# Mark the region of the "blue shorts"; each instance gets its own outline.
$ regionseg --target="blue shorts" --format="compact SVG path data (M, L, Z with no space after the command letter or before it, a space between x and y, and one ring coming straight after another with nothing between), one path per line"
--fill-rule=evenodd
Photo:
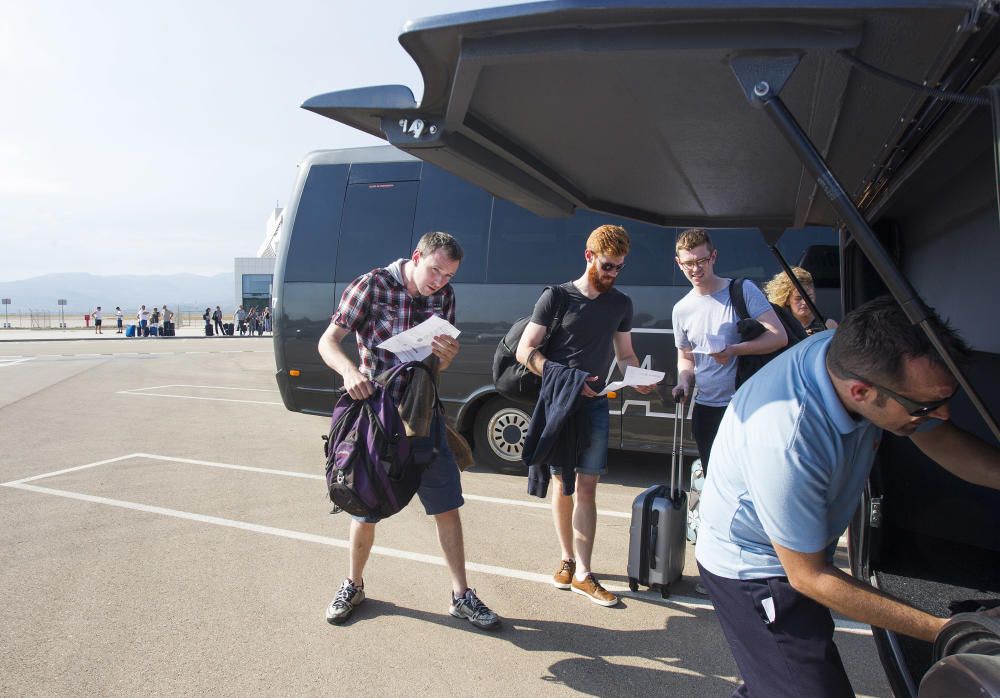
M439 432L439 450L437 456L424 471L417 494L427 515L435 515L447 512L460 507L464 504L461 485L460 471L455 458L448 445L443 417L436 416L433 423ZM352 516L353 519L365 523L377 523L380 519L376 517ZM421 442L433 442L433 436L414 438L415 446Z
M590 441L589 445L582 455L579 464L574 468L575 472L590 475L602 475L607 473L607 456L609 441L609 414L608 401L605 396L585 400L581 409L589 409L590 423ZM550 466L550 472L554 475L562 475L562 468Z

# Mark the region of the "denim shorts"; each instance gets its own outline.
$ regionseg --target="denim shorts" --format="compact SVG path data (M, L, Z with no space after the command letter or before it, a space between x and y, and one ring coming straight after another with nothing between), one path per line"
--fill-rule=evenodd
M465 503L462 491L460 473L456 460L448 445L443 417L438 416L433 419L439 434L439 450L436 457L423 473L417 495L424 507L426 514L435 515L447 512L460 507ZM377 523L380 519L376 517L352 516L355 520L365 523ZM430 436L414 438L415 449L422 442L432 442L434 437Z
M582 455L579 463L574 470L578 473L593 475L602 475L607 473L607 455L609 440L609 412L608 401L605 396L585 399L581 409L589 410L590 420L590 441L589 445ZM562 469L558 467L550 466L551 473L555 475L561 475Z

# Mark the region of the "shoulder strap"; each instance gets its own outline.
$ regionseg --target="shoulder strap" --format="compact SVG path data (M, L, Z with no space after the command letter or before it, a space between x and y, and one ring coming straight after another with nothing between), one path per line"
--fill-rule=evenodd
M569 297L567 290L560 285L554 285L548 288L551 288L554 300L555 310L553 320L548 333L551 337L560 328L565 312L568 309Z
M744 296L743 283L745 278L741 277L731 280L729 287L729 291L732 304L737 314L740 319L748 319L749 315Z

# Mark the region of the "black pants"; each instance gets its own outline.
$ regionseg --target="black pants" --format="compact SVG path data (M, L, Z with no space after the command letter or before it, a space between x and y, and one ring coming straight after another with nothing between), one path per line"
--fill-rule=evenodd
M723 416L727 407L714 407L702 405L695 403L692 416L692 433L697 445L704 474L707 474L712 447Z
M221 320L214 319L214 327L216 335L224 336L224 331L223 326Z
M744 682L734 693L734 697L788 698L806 696L810 698L845 698L855 696L833 638L834 624L829 609L795 590L784 577L750 580L739 580L720 577L706 570L699 564L701 579L713 602L719 620ZM773 604L773 620L768 621L766 598Z

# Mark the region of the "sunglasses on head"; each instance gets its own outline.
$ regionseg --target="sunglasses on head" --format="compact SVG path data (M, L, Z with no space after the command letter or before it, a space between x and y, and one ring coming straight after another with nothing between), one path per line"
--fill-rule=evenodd
M847 376L856 380L866 383L878 391L886 395L904 407L910 416L917 417L925 416L940 408L954 398L958 391L957 387L952 394L942 399L925 402L917 401L899 394L870 380L853 373L845 371Z

